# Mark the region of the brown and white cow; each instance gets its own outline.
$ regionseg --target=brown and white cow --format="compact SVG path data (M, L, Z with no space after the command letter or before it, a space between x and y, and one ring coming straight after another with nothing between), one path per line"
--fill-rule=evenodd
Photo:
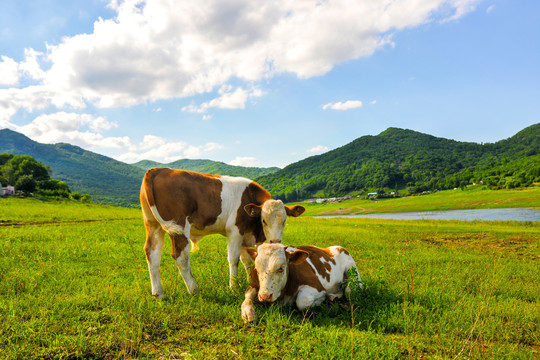
M273 200L269 192L256 183L245 178L204 174L188 171L165 168L155 168L147 171L142 183L140 196L141 204L147 235L145 246L145 251L149 269L153 295L162 299L163 293L159 272L165 231L172 239L172 254L190 293L194 294L198 292L198 287L192 275L189 259L189 239L194 249L198 248L197 243L203 236L211 234L222 234L228 238L228 258L230 270L230 287L236 284L238 263L240 258L248 272L252 262L244 247L253 246L268 240L275 243L281 241L287 215L297 217L306 210L301 206L287 207L279 200Z
M255 264L251 271L251 284L246 291L244 301L241 307L243 320L247 322L257 319L253 300L257 299L262 302L278 302L284 305L296 305L298 309L302 311L310 307L318 306L328 297L332 299L343 297L343 291L341 284L347 277L348 269L357 267L352 257L343 247L337 246L326 248L320 248L313 246L288 247L281 244L262 244L256 249L248 249L249 254L254 258ZM361 281L356 270L357 280L362 287Z

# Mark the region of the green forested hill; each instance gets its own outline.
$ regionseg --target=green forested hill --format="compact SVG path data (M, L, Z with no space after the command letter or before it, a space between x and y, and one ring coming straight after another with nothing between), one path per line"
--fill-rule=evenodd
M330 196L343 195L352 191L406 189L411 192L440 189L446 189L481 181L493 187L512 187L530 184L535 181L540 181L540 124L536 124L520 132L511 138L492 144L481 144L455 141L436 137L409 130L390 128L376 136L363 136L344 146L321 155L311 157L290 165L275 173L256 179L259 183L268 189L274 196L287 200L296 200L296 187L298 182L301 199L316 196Z
M168 167L177 169L181 169L205 173L216 174L245 177L251 179L273 173L280 169L276 167L267 168L249 167L236 166L225 164L226 163L207 160L182 159L170 163L164 164L157 162L147 160L143 160L134 164L133 165L145 170L154 167Z
M53 170L53 177L66 182L72 191L90 194L94 201L126 206L138 204L138 195L142 178L144 174L144 170L135 167L113 159L83 149L79 147L64 143L54 144L43 144L36 142L21 134L10 130L0 130L0 153L9 153L23 155L30 155L43 164L47 165Z
M0 133L0 153L8 153L20 155L29 155L52 169L54 178L65 181L72 191L90 194L94 201L117 205L130 206L137 206L139 202L139 191L141 182L146 170L152 167L169 167L216 174L253 178L276 171L279 168L251 168L227 165L222 163L208 160L181 160L167 164L162 164L146 160L133 165L128 164L83 149L79 147L64 143L54 144L43 144L36 142L21 134L4 128Z
M71 190L90 194L94 200L119 205L137 205L140 183L146 168L163 166L203 172L254 178L271 192L274 196L288 201L296 200L296 187L298 182L301 199L316 196L335 196L370 190L405 190L411 192L453 188L480 181L493 188L509 188L529 185L540 180L540 124L536 124L521 131L512 137L492 144L481 144L449 140L409 130L390 128L376 136L363 136L344 146L321 155L307 158L276 172L277 167L264 169L237 167L207 160L181 160L167 164L145 161L131 165L67 144L46 145L35 142L23 135L7 129L0 130L0 152L29 155L53 169L53 177L66 182Z

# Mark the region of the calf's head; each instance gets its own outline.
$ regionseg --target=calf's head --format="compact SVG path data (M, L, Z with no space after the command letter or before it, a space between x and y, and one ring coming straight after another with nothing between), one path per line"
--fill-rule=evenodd
M281 200L275 200L271 199L264 202L263 205L249 204L243 208L250 217L260 218L267 243L281 243L287 216L291 216L296 217L301 215L305 210L305 208L299 205L292 207L285 206Z
M254 267L257 273L259 285L258 298L260 302L273 302L279 299L283 292L286 286L291 264L299 264L308 257L308 253L302 250L297 250L293 252L289 252L285 251L285 246L278 244L265 244L259 246L256 250L251 248L247 249L254 262Z

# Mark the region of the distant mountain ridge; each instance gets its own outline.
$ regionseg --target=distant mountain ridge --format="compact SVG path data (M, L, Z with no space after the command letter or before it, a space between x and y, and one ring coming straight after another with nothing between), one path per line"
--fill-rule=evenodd
M180 160L167 164L163 164L146 160L130 165L114 159L85 150L79 147L64 143L52 144L42 144L32 140L20 133L7 129L1 129L0 134L0 153L10 153L20 155L30 155L43 164L49 166L53 171L53 178L65 181L72 191L90 194L95 201L110 204L126 206L137 206L139 202L139 190L145 171L152 167L169 167L224 175L239 176L254 178L278 170L278 168L253 168L234 166L208 160Z
M245 177L251 179L270 174L281 169L277 167L264 168L236 166L210 160L181 159L170 163L163 164L158 162L147 160L143 160L133 164L131 164L145 170L155 167L167 167L177 169L182 169L204 173L217 174Z
M363 136L337 149L296 162L275 173L256 179L259 183L270 191L273 195L286 201L295 201L298 195L302 198L343 195L355 191L384 189L391 190L406 189L411 192L459 187L471 183L481 181L495 188L524 185L540 181L540 124L535 124L521 131L512 137L493 144L482 144L444 139L410 130L389 128L376 136Z
M370 190L405 190L413 193L428 190L455 188L476 182L481 182L493 188L524 186L540 181L540 124L535 124L504 140L491 144L482 144L444 139L414 131L390 127L376 136L363 136L341 147L320 155L310 157L275 171L279 168L244 168L206 160L191 160L185 159L166 164L145 160L131 165L67 144L40 144L19 133L5 129L0 131L0 152L29 155L53 169L53 177L66 182L72 191L91 194L96 201L118 205L137 206L140 183L146 169L153 167L170 167L202 172L253 178L271 192L273 196L288 201L295 201L298 197L333 196Z

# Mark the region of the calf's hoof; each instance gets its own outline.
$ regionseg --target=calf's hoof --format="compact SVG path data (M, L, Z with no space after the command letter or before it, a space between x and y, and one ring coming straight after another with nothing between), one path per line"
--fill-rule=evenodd
M195 283L195 285L188 289L191 295L195 296L199 294L200 292L200 291L197 285Z
M247 323L255 321L257 317L256 314L255 309L253 305L244 305L243 303L242 308L242 317L244 322Z

